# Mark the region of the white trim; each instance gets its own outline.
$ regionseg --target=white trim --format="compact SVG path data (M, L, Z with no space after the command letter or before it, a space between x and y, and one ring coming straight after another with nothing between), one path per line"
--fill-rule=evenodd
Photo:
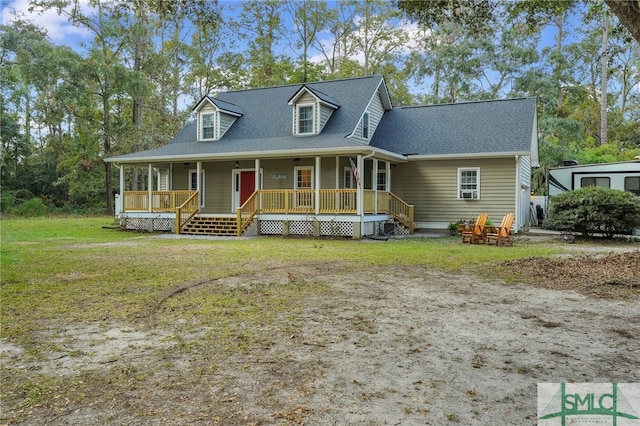
M326 101L320 98L310 89L304 84L293 97L289 100L288 105L295 105L297 101L303 94L305 92L313 97L316 101L316 103L324 105L336 111L339 107L339 105Z
M344 189L357 189L356 183L355 182L355 178L353 175L353 169L349 166L345 166L343 170L343 177L344 181L343 186ZM346 176L349 175L349 186L346 185Z
M480 184L480 167L458 167L457 170L457 184L456 188L457 196L456 198L459 200L480 200L481 191ZM472 190L470 189L462 190L461 187L462 184L461 179L461 175L463 171L474 171L476 174L476 188Z
M496 158L511 158L516 155L521 156L526 155L527 157L531 153L527 151L523 151L521 152L500 152L468 153L450 154L428 155L406 154L407 161L437 160L450 159L466 159L471 158L475 159Z
M294 189L314 189L315 187L315 183L314 166L295 166L294 169ZM311 172L311 186L308 188L302 188L298 187L298 171L300 171L301 170L310 170Z
M197 188L192 188L192 175L198 173L198 169L189 169L188 176L188 186L189 190L196 190L200 191L200 207L205 207L205 170L200 168L201 180L196 182L200 188L196 187Z
M216 109L215 111L199 111L198 116L198 141L213 141L218 139L217 136L219 133L219 117ZM213 138L204 138L204 117L209 115L213 115Z
M370 113L366 110L363 114L362 118L361 133L361 137L366 140L370 140ZM366 119L366 128L365 125L365 117ZM365 127L366 129L366 136L365 133Z
M232 169L231 186L231 205L232 213L236 213L236 209L240 207L240 193L241 189L240 172L246 172L251 171L255 172L257 170L254 168L240 168L236 169ZM264 169L260 168L256 181L259 180L259 185L254 188L256 190L263 187L263 170ZM236 179L238 184L236 188L236 186Z
M295 122L295 135L303 136L314 135L316 132L316 103L302 103L295 105L295 114L294 118ZM306 108L311 107L311 132L307 132L303 133L300 132L300 108Z
M241 153L230 152L221 154L214 153L196 154L180 156L173 155L151 156L147 157L107 158L103 161L121 164L132 164L154 162L154 163L163 162L189 162L199 160L217 161L250 159L252 160L258 157L263 159L276 158L284 158L312 156L317 156L354 155L359 154L374 155L385 161L388 160L397 163L404 163L408 161L408 157L404 155L395 153L370 146L354 146L350 147L330 148L291 149L267 151L249 151ZM448 156L444 158L458 158L462 156ZM477 156L469 155L469 157L480 158ZM426 155L424 159L428 159ZM493 155L494 158L498 156Z

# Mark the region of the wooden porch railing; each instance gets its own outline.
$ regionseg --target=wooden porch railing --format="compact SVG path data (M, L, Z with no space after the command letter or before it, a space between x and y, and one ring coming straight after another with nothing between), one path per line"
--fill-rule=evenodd
M186 190L178 191L151 191L151 209L150 207L148 191L124 191L123 206L124 211L141 211L164 212L172 212L178 207L185 203L185 201L191 197L194 191Z
M246 200L241 207L237 209L236 224L237 222L237 236L241 236L245 229L258 213L258 197L259 191L256 191Z
M310 189L302 190L257 190L237 211L237 231L240 236L258 213L303 214L316 214L316 203L315 190ZM124 211L176 212L176 225L175 230L177 234L184 226L199 210L199 197L197 191L151 191L151 210L149 206L149 191L125 191L123 201L123 207ZM413 206L408 204L390 192L382 191L364 190L364 214L389 214L409 228L413 233L414 219ZM357 189L320 189L319 194L319 201L318 212L322 214L357 214Z
M257 190L237 211L238 235L241 235L246 227L258 213L270 213L293 214L297 213L312 214L316 212L315 199L315 190ZM402 223L412 232L414 224L414 211L413 206L408 204L390 192L382 191L365 190L364 197L364 214L389 214ZM319 199L320 205L318 211L322 214L357 214L357 189L321 189Z
M414 227L414 206L407 203L392 193L388 193L389 195L389 213L396 219L402 223L408 228L410 233L413 233Z
M179 235L184 225L189 222L194 215L199 211L199 195L198 191L194 191L191 196L184 201L181 205L176 208L176 216L175 233Z

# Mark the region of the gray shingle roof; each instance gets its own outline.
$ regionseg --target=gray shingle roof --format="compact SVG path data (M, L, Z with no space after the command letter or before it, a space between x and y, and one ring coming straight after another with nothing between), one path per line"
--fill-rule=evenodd
M442 155L496 153L530 152L536 112L536 98L519 98L513 99L430 105L430 106L395 108L385 113L371 141L371 145L378 148L403 154L430 155Z
M365 147L369 145L347 136L352 133L364 111L383 80L380 76L292 85L222 93L212 100L219 108L242 114L219 141L197 142L197 125L195 121L188 122L169 144L159 148L110 158L108 161L143 161L148 158L178 159L192 157L222 157L289 152L295 156L296 152L338 148ZM385 112L372 138L370 146L393 153L441 156L465 154L528 153L532 148L532 133L535 124L536 102L534 98L515 99L397 108ZM332 115L320 135L297 137L292 135L292 108L287 102L305 85L316 94L340 106Z
M220 141L197 142L197 125L195 121L188 122L168 145L156 149L109 158L109 161L177 156L186 157L210 154L215 155L249 152L261 152L291 150L307 150L358 146L363 147L363 143L346 137L354 130L363 112L382 81L382 76L370 76L361 78L310 83L304 84L315 93L341 106L331 116L320 135L314 136L297 137L292 135L292 107L287 104L289 99L302 88L301 84L220 93L216 98L224 106L234 105L243 115L230 128Z
M336 108L340 107L335 99L324 93L307 85L305 85L298 90L289 100L290 101L297 96L295 95L300 92L303 88L307 90L319 99L325 103L335 107Z
M242 108L229 102L226 102L211 96L207 96L208 99L220 109L226 111L241 115L243 114Z

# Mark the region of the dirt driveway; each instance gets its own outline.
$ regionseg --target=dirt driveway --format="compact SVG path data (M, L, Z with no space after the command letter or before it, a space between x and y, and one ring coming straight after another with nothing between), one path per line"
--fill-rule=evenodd
M82 401L55 401L27 407L13 405L10 413L3 409L11 424L52 424L291 425L438 425L459 423L469 425L534 425L537 417L536 384L542 382L640 382L640 309L637 297L599 298L566 289L546 289L527 284L507 284L467 274L455 274L417 268L407 269L316 263L217 280L214 286L245 286L255 281L274 287L293 281L317 282L327 289L302 300L298 315L281 314L276 321L262 324L261 341L230 357L216 356L189 348L206 330L184 332L183 322L158 328L153 322L82 324L67 330L49 330L59 341L60 350L36 365L25 363L22 348L2 343L3 369L27 375L31 371L43 377L68 378L69 386L79 386L103 376L102 386L94 386ZM629 287L636 289L640 282L637 270L631 267ZM206 291L205 285L183 291Z

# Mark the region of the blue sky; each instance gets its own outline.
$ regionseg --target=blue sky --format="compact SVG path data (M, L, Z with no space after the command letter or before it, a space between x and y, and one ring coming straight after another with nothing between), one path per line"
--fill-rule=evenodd
M89 41L91 36L90 32L84 29L76 27L69 23L64 16L59 15L54 9L45 11L39 10L29 11L29 0L0 0L0 15L2 24L10 24L14 19L14 12L31 20L37 25L46 29L51 41L57 44L68 45L74 47L81 41ZM543 36L543 45L552 45L555 34L555 29L549 26L545 30ZM240 1L232 0L220 0L219 3L226 8L238 4ZM81 4L89 11L88 0L81 0ZM336 4L338 1L328 1L329 7ZM569 22L569 27L567 33L571 34L571 22ZM413 28L406 23L402 25L408 26L408 31Z
M10 24L16 16L21 16L33 22L47 31L49 37L54 44L67 45L81 52L82 50L81 43L86 43L91 41L92 34L87 30L70 24L63 15L59 15L55 10L39 10L29 11L29 0L0 0L1 7L0 14L3 24ZM547 26L543 31L540 48L554 45L556 31L553 26ZM400 26L410 34L410 40L412 32L417 31L416 25L406 22L398 22L393 24ZM241 2L233 0L220 0L220 4L226 9L225 13L236 13L228 10ZM310 53L310 59L318 63L323 59L319 50L313 49ZM294 56L289 45L285 40L280 47L285 55ZM565 29L566 34L570 37L574 31L572 22L568 22ZM332 40L327 33L318 37L330 44ZM89 0L80 0L86 11L90 11ZM405 53L409 52L413 46L409 43L404 47ZM338 1L328 1L329 7L335 6ZM282 19L291 19L286 12ZM238 45L235 50L242 49L242 45ZM416 90L420 91L419 87L413 87L412 91ZM564 42L570 42L570 38ZM289 29L292 24L288 23Z

